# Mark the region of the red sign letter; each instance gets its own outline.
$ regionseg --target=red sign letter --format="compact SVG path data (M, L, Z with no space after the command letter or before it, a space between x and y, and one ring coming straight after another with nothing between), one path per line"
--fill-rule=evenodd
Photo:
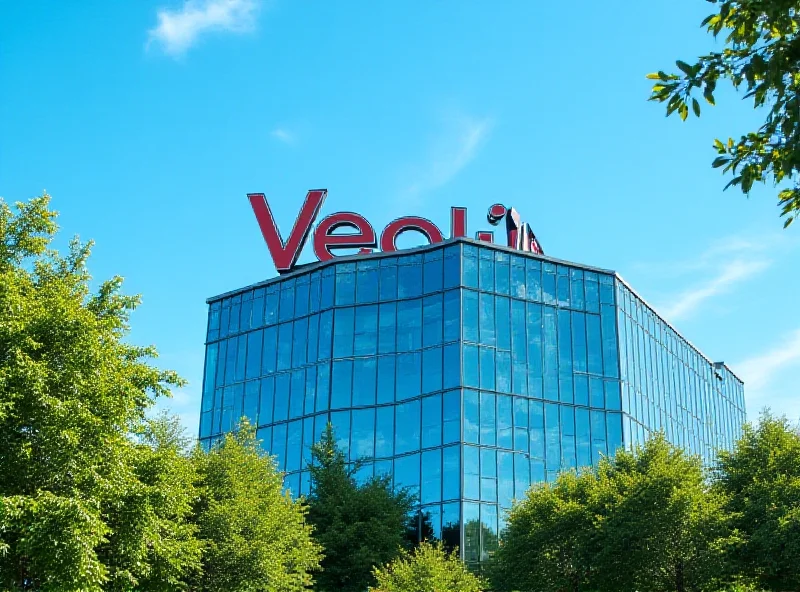
M372 248L377 247L375 230L364 217L358 214L350 212L339 212L326 217L318 225L314 235L313 245L315 254L320 261L326 261L331 259L335 256L330 250L335 249L362 247L358 254L368 254L372 252ZM355 228L357 232L342 234L333 234L334 230L343 227Z
M451 233L450 238L463 237L467 237L467 209L463 207L451 207Z
M399 235L407 231L416 231L422 233L428 240L432 244L444 241L444 239L440 229L429 220L419 217L404 217L391 222L384 230L381 237L381 250L385 252L397 251L396 240Z
M271 254L276 268L279 273L289 272L295 264L306 241L312 225L327 194L326 189L308 191L303 205L288 238L284 243L264 194L260 193L248 194L248 198L255 214L263 236Z

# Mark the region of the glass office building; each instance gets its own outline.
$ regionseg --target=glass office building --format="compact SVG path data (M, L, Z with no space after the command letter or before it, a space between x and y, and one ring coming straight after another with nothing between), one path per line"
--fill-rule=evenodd
M533 483L553 480L559 471L596 464L602 456L641 442L653 431L664 430L671 441L710 460L716 449L730 447L740 433L744 417L743 384L724 364L711 362L664 321L615 273L466 239L453 240L405 251L339 258L302 267L292 273L210 299L200 437L207 447L246 415L258 428L258 436L286 474L285 485L297 495L309 492L309 450L329 421L349 459L368 459L358 478L388 473L396 485L411 487L419 498L418 536L439 538L459 547L465 560L476 564L492 553L503 525L504 510Z

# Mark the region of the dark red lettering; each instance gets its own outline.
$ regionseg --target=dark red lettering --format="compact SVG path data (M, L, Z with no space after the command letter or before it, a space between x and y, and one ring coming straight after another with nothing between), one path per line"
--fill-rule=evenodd
M381 250L385 252L397 251L396 243L397 237L406 232L411 231L415 231L419 232L425 236L430 244L440 243L444 240L441 230L432 221L419 217L404 217L391 222L384 230L381 236Z
M450 238L463 237L467 237L467 209L463 207L451 207L451 231Z
M271 254L276 268L279 273L288 272L295 264L305 244L314 221L327 194L327 189L309 190L290 234L285 243L282 238L264 193L247 194L263 236Z
M357 254L369 254L377 246L375 230L363 216L350 212L339 212L326 217L319 224L314 234L313 246L315 254L320 261L326 261L335 257L331 250L362 247ZM339 228L354 228L356 232L337 234L332 233Z

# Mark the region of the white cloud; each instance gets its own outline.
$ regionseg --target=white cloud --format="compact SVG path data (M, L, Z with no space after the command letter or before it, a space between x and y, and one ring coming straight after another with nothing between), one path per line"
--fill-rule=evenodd
M278 140L287 144L294 144L297 139L295 134L285 129L281 128L277 128L271 132L272 137L276 138Z
M158 25L149 31L149 42L155 42L161 45L166 53L178 57L187 50L205 33L216 31L224 31L236 33L243 33L253 29L260 4L259 0L184 0L182 7L176 10L162 8L157 11Z
M452 121L450 125L437 139L434 143L427 163L417 175L416 181L408 187L403 199L415 198L426 192L436 189L448 183L473 160L486 139L493 125L490 119L477 119L470 117L462 117Z
M754 419L753 412L758 413L763 407L769 406L775 414L785 414L791 421L800 418L800 390L797 386L797 375L800 370L800 329L796 329L788 334L778 343L766 350L730 366L745 383L745 398L748 404L750 419Z
M698 310L702 304L713 297L727 292L733 285L747 280L767 268L772 263L765 259L737 259L720 265L720 272L681 294L672 302L660 308L665 318L672 320L688 317Z

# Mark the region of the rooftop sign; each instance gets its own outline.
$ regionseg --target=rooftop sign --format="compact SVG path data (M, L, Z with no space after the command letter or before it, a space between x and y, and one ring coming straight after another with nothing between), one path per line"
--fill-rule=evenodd
M382 252L397 251L396 241L401 234L412 231L422 234L430 244L444 241L443 232L431 221L423 217L409 216L399 218L389 223L382 232L379 239L373 226L362 215L352 212L338 212L321 219L313 233L313 249L318 261L326 261L335 257L335 251L345 249L359 249L358 254L369 254L379 247ZM268 202L263 193L247 194L278 273L287 273L293 269L316 221L327 193L324 188L308 192L289 236L284 240L279 230ZM496 226L505 220L506 246L523 251L544 254L542 249L529 225L521 220L520 216L514 208L496 204L489 208L487 218L489 224ZM463 207L451 207L451 218L450 238L467 237L467 209ZM479 241L494 242L494 231L478 231L475 236Z

